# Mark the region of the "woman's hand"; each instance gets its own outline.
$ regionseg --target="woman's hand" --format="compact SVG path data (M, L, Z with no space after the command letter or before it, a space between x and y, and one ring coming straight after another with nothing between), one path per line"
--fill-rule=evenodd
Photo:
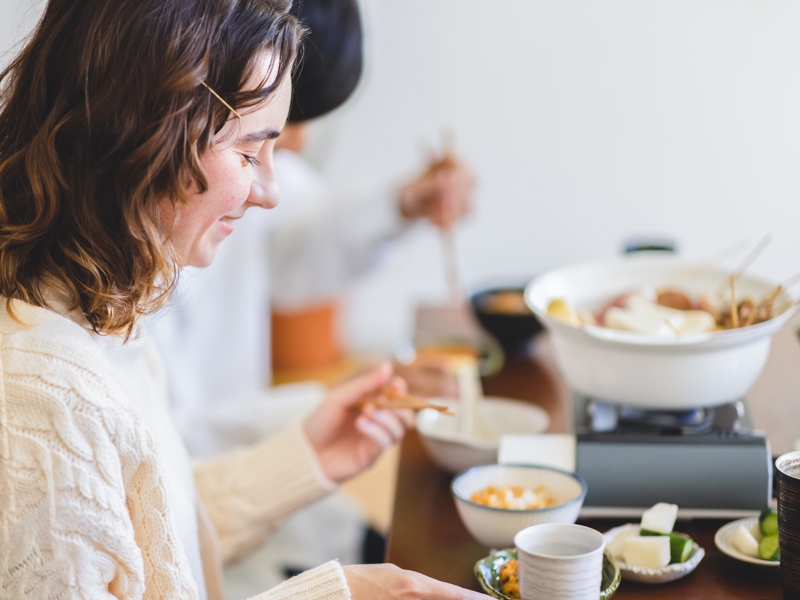
M468 213L470 209L472 190L474 186L474 177L465 164L450 153L431 163L426 171L401 188L399 199L399 211L404 218L409 219L427 218L434 224L443 228L448 227Z
M358 474L373 463L385 449L402 439L406 430L413 427L414 416L412 411L376 409L372 404L360 409L357 403L370 398L376 398L384 388L388 388L400 393L406 393L406 386L402 379L392 377L391 365L385 364L352 379L332 389L323 403L305 422L305 433L316 452L324 473L332 481L339 482Z
M411 364L394 364L394 372L406 382L409 393L426 398L444 398L457 399L459 395L457 380L453 375L449 359L442 357L417 357Z
M343 568L353 600L489 600L488 596L433 579L412 571L403 570L391 564L359 565L344 566Z

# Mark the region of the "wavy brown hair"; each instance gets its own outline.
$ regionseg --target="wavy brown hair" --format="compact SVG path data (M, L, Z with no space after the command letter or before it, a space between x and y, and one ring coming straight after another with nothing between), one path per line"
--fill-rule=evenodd
M179 266L158 215L159 200L186 201L188 188L195 183L202 193L208 186L199 161L231 114L225 103L239 109L267 101L292 65L302 32L289 10L290 0L50 0L40 23L27 44L0 78L0 295L47 307L45 289L53 286L68 296L71 310L79 309L97 333L130 335L138 316L157 311L176 282ZM267 51L280 69L275 83L249 92L241 91ZM221 95L225 104L213 96L203 83Z

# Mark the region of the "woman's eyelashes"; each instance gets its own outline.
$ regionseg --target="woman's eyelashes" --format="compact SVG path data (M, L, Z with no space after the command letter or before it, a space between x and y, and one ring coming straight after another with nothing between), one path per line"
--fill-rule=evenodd
M242 166L258 166L261 164L256 157L245 154L241 154L242 160Z

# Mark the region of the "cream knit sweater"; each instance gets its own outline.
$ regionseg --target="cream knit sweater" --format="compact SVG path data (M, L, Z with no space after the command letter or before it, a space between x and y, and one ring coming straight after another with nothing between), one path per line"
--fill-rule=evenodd
M178 524L168 482L170 458L160 452L156 436L116 378L99 337L87 330L81 316L65 315L14 301L11 306L21 325L0 309L0 598L63 599L192 599L200 597ZM328 492L331 486L321 473L314 455L299 426L257 446L196 465L195 479L199 503L200 539L187 542L199 544L206 580L222 561L240 556L262 541L284 516ZM332 561L257 596L258 600L308 599L345 600L351 597L340 565ZM217 588L208 585L208 598L218 600Z

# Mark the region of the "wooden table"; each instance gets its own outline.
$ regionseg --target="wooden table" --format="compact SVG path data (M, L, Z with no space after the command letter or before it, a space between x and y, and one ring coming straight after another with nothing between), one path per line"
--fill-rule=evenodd
M402 444L391 532L386 560L404 568L411 569L441 580L472 589L480 589L471 571L475 562L488 554L487 548L472 539L458 517L449 489L452 476L433 465L427 457L416 433L411 433ZM779 571L763 569L733 560L719 552L713 542L714 533L726 521L696 520L679 524L680 531L687 533L705 549L706 556L695 571L684 579L667 584L652 586L623 581L615 597L621 599L779 599L782 595ZM800 431L800 347L793 332L799 319L794 319L776 337L771 356L762 378L748 398L755 426L768 432L774 453L790 451ZM570 430L571 417L567 390L554 369L548 339L538 342L535 358L507 362L502 372L484 382L485 393L527 400L547 410L551 417L551 432L566 432ZM624 523L616 520L589 520L581 522L602 531Z

